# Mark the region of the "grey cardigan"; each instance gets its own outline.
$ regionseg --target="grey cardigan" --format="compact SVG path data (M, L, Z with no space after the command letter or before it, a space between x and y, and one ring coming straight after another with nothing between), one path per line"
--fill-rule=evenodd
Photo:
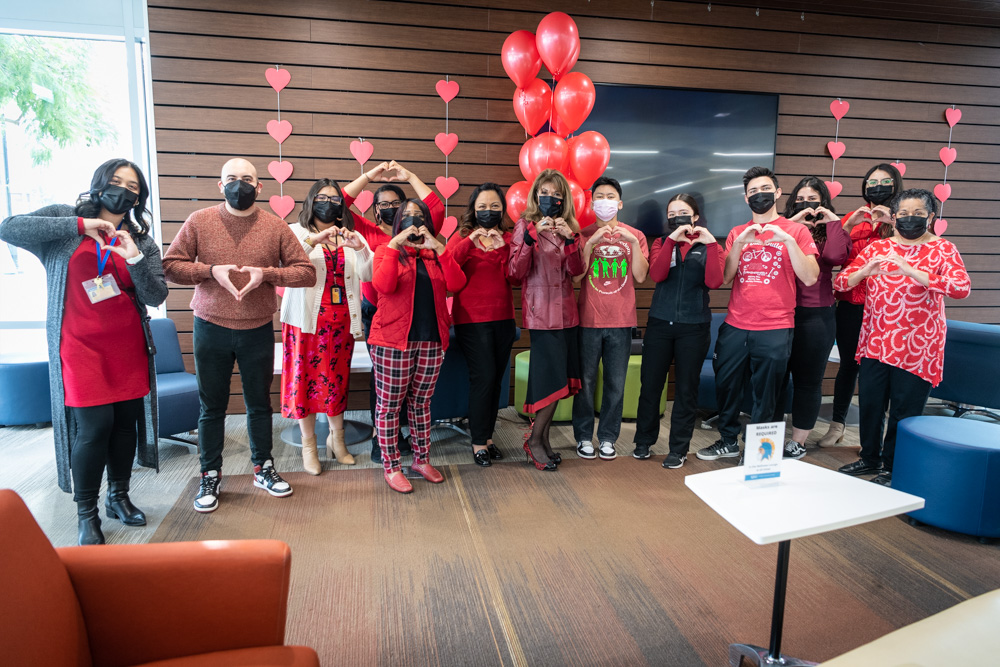
M0 240L29 251L40 259L45 268L48 288L46 327L49 357L49 374L52 415L59 488L72 493L72 480L70 472L70 446L77 427L64 403L64 391L60 352L62 325L69 260L85 237L79 235L75 208L67 205L50 205L26 215L11 216L0 225ZM150 235L132 236L145 259L127 267L139 302L151 306L157 306L165 300L168 292L158 245ZM149 357L150 392L145 398L145 419L138 423L138 461L143 466L158 469L156 377L154 359Z

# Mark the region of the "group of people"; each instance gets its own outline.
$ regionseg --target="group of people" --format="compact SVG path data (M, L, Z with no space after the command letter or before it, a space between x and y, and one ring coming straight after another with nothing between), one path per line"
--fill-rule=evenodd
M77 501L80 544L103 543L97 500L105 467L108 475L107 515L131 526L146 520L128 497L132 462L157 467L154 351L145 308L165 301L168 281L193 286L194 354L200 400L199 433L201 481L193 509L208 513L219 507L225 420L234 365L238 365L246 409L254 485L279 498L293 493L273 465L270 391L274 362L273 317L281 297L282 348L281 413L300 423L304 471L321 474L315 426L318 413L331 420L327 449L342 466L355 463L344 442L343 420L354 341L366 340L372 362L373 460L382 460L385 481L395 492L413 492L400 464L402 454L412 452L414 471L433 484L445 479L430 463L430 403L453 327L470 372L469 420L474 464L485 467L503 456L494 443L500 385L516 335L512 287L520 286L523 323L531 348L524 411L535 415L524 453L537 470L556 471L562 460L548 438L558 401L574 395L573 428L578 457L614 460L621 427L626 376L637 319L635 286L651 278L655 284L646 327L633 457L647 460L659 439L661 398L671 363L676 369L666 469L684 466L695 424L700 374L711 341L710 291L732 283L727 316L719 330L714 356L720 439L696 454L705 461L739 456L740 412L749 390L752 422L782 420L788 392L792 392L792 430L783 455L801 459L818 414L826 360L836 339L842 361L836 384L833 422L820 445L839 442L856 381L860 385L861 457L840 470L849 474L880 473L874 481L890 483L896 423L922 411L931 387L941 381L945 326L943 298L967 296L970 280L954 244L932 234L936 200L926 190L904 190L897 169L884 163L868 171L861 188L867 205L839 218L823 180L807 176L796 185L780 213L778 179L766 167L751 168L742 179L752 220L731 230L723 248L705 226L695 197L680 193L667 202L667 229L648 247L645 235L619 220L624 194L617 180L601 176L591 187L595 224L581 230L566 177L557 170L542 171L531 185L525 210L510 229L503 189L491 182L474 188L457 232L444 244L438 239L445 208L431 189L401 164L385 161L344 187L327 178L313 183L292 226L255 205L263 186L251 162L236 158L225 163L218 186L225 202L190 214L163 257L148 232L148 185L136 164L116 159L103 164L75 206L52 206L2 222L0 238L40 256L48 277L48 339L59 484ZM349 209L368 184L377 182L371 221ZM602 406L595 439L594 398L599 366L603 366ZM407 182L416 196L408 199L398 182Z

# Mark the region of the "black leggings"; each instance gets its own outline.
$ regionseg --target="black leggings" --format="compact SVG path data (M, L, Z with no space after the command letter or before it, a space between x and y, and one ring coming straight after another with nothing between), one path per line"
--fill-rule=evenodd
M131 476L133 462L137 447L137 422L144 417L144 402L141 398L90 407L69 407L76 424L76 431L71 448L71 467L74 489L74 500L78 502L98 498L105 465L109 482L128 482Z
M846 423L847 414L854 394L859 372L859 363L855 360L863 319L863 305L839 301L836 310L836 340L840 357L840 364L834 387L833 409L831 422Z
M774 421L783 421L790 378L793 384L792 424L794 428L809 431L815 426L822 400L822 386L829 355L834 343L836 329L834 306L824 307L797 307L795 311L795 328L792 350L775 410Z

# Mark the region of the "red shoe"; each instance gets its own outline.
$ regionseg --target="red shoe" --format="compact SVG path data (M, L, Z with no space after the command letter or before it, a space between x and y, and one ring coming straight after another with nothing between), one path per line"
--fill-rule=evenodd
M419 474L431 483L440 483L444 481L443 475L433 467L429 463L414 463L411 465L411 469Z
M555 462L551 461L544 463L544 464L536 459L527 441L522 445L527 457L527 462L533 464L537 470L544 471L553 471L557 470L557 465Z
M413 491L413 487L407 478L399 471L395 471L393 472L385 472L384 477L389 486L394 490L401 493L410 493Z

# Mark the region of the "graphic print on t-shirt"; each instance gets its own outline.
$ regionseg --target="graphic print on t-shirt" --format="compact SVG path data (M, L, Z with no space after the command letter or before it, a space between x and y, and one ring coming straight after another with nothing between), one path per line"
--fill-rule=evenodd
M744 284L759 284L768 285L780 274L784 259L784 245L780 243L768 243L764 244L756 243L745 246L740 257L739 274L739 283Z
M594 247L591 257L591 264L588 270L587 277L592 289L601 294L609 295L619 292L623 289L629 280L631 249L628 243L620 239L607 243L600 243Z

